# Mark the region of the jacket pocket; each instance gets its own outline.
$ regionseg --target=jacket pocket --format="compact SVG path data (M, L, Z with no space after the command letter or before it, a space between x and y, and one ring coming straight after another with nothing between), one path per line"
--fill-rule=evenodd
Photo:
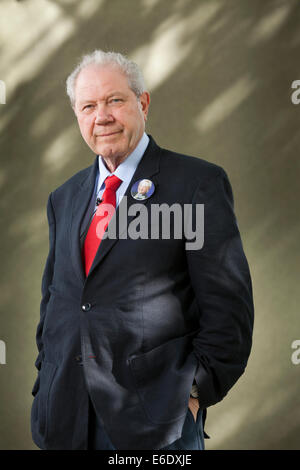
M192 350L192 340L195 333L191 333L185 336L173 339L145 353L128 359L132 373L134 382L140 401L145 413L150 421L155 424L162 424L171 422L179 419L186 415L187 411L190 392L197 367L197 360Z
M47 437L48 423L49 415L48 417L49 400L51 388L53 381L57 368L57 366L47 361L43 361L40 372L40 384L38 393L36 397L38 400L38 425L40 434L46 438Z

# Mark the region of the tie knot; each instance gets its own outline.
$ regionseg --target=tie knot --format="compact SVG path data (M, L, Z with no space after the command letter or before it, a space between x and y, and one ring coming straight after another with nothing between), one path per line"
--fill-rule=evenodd
M123 181L116 176L114 175L111 176L108 176L105 180L105 187L106 189L110 189L114 191L118 191L117 190Z

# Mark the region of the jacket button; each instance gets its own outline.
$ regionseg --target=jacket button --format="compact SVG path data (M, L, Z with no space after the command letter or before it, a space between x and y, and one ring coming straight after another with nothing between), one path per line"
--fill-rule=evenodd
M90 310L91 309L91 305L90 303L86 303L82 305L82 310L86 312Z
M75 357L75 361L79 364L77 365L83 366L82 359L82 355L78 355L76 356Z

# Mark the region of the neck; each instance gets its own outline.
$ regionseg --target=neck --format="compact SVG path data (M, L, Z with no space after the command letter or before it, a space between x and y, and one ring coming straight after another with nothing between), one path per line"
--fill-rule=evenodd
M112 173L113 173L120 164L134 151L139 144L143 135L143 132L142 134L137 141L135 147L130 149L130 151L124 155L116 155L118 154L113 155L111 150L110 153L105 154L107 155L106 156L102 155L102 158L108 170Z
M105 164L108 170L112 173L116 170L116 169L127 157L127 155L124 155L126 156L112 158L102 157Z

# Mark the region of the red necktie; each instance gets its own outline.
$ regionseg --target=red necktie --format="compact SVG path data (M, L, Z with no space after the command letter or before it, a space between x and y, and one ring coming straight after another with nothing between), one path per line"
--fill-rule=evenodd
M116 192L122 181L117 176L113 175L105 178L105 190L103 194L101 204L99 205L91 223L86 236L83 248L83 257L85 268L86 277L92 265L92 264L105 231L109 222L112 217L116 207ZM103 206L104 203L110 206Z

